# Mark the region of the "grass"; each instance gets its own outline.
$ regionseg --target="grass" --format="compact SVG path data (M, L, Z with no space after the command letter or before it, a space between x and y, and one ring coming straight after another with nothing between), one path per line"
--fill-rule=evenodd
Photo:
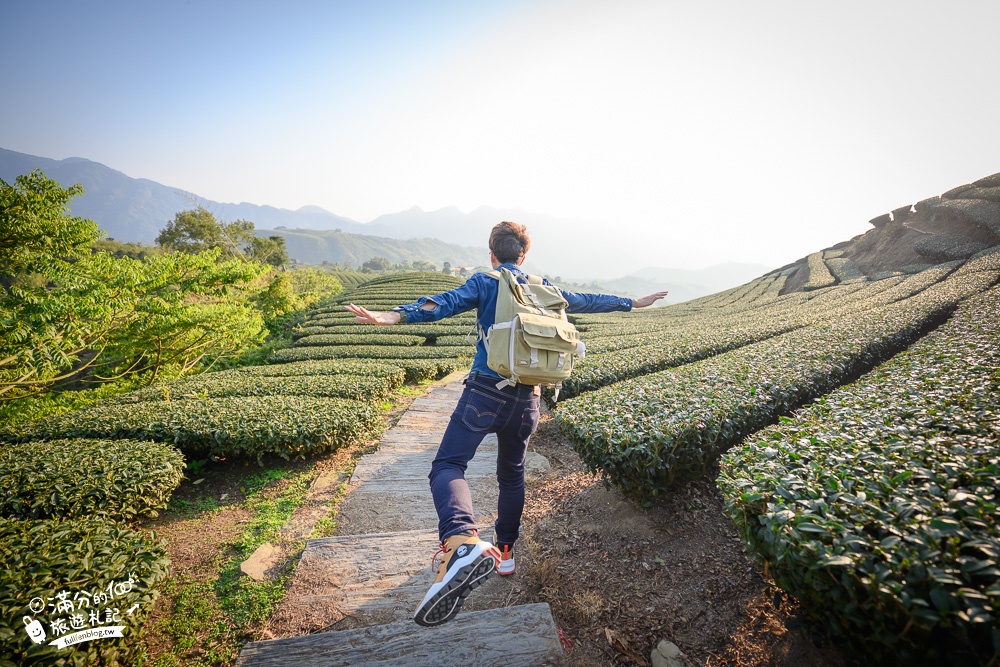
M192 498L174 497L162 515L162 521L194 521L196 531L209 532L226 522L235 523L231 533L215 546L215 553L207 568L174 573L160 590L166 613L152 620L142 632L147 656L139 663L140 667L206 667L234 664L244 643L260 639L260 632L283 600L290 581L293 565L305 542L292 543L293 555L285 571L273 579L259 582L243 575L239 567L262 543L273 542L294 511L304 503L316 471L315 463L279 464L263 469L249 468L244 472L239 465L223 462L200 463L194 471L189 464L188 478L204 475L206 481L194 488L204 488L203 495ZM346 492L347 482L359 456L372 451L371 445L361 445L337 468L344 476L332 504L335 509ZM238 486L242 501L224 502L211 484L222 475L210 474L228 470L235 477L228 486ZM332 536L337 530L336 509L314 525L310 538ZM397 398L407 398L423 395L431 381L402 387ZM392 401L382 407L388 411L396 407ZM237 513L244 518L236 520L226 512Z
M219 543L208 572L182 572L171 577L161 591L170 610L167 615L144 630L144 636L158 635L170 647L153 661L146 659L140 664L155 667L230 665L234 662L243 644L253 638L284 597L288 574L261 583L243 575L239 565L261 545L273 540L295 510L304 502L314 470L313 465L299 470L276 467L247 474L238 482L245 497L240 503L234 503L237 509L249 515L250 520L239 524L234 534ZM179 519L191 519L208 529L225 508L212 495L194 500L174 499L167 510Z

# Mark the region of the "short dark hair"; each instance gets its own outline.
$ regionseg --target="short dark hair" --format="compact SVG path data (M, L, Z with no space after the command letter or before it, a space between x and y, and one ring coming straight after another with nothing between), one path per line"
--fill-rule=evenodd
M526 226L507 221L503 221L493 227L489 239L489 247L496 259L502 263L517 262L530 247L531 242Z

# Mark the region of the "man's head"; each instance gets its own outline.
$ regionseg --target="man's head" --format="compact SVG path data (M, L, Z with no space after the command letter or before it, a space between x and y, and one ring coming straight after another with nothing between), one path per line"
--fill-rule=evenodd
M500 264L510 262L520 264L523 260L525 254L530 247L530 238L527 232L526 226L507 221L503 221L495 226L492 230L489 239L489 248L496 261Z

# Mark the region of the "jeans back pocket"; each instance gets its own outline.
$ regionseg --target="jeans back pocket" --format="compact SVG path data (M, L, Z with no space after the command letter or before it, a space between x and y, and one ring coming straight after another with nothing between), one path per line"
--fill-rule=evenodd
M472 431L479 432L490 431L497 422L506 403L503 399L486 394L475 389L470 389L468 399L462 417L463 424Z

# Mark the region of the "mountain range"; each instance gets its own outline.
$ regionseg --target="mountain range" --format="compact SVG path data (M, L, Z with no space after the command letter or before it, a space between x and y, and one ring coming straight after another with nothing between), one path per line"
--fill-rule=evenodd
M143 178L135 178L91 160L76 157L59 160L30 155L0 148L0 179L12 184L17 176L39 169L64 187L80 183L85 192L70 202L71 214L94 220L107 236L120 241L152 244L162 229L178 212L204 206L220 221L250 220L260 236L279 235L285 237L290 257L302 263L319 264L327 262L357 266L376 255L397 262L423 260L442 266L445 261L456 267L489 265L485 237L491 227L501 220L513 220L529 225L534 244L525 269L578 283L591 282L598 266L605 277L610 267L599 246L589 254L565 251L565 239L602 233L593 223L532 213L521 210L480 207L466 214L454 206L427 212L417 207L383 216L364 224L311 205L292 210L246 203L235 204L212 201L193 193ZM604 290L625 295L639 295L662 289L671 290L670 302L683 301L745 283L774 267L750 263L730 263L699 270L680 270L652 267L615 279L601 278L599 286Z

